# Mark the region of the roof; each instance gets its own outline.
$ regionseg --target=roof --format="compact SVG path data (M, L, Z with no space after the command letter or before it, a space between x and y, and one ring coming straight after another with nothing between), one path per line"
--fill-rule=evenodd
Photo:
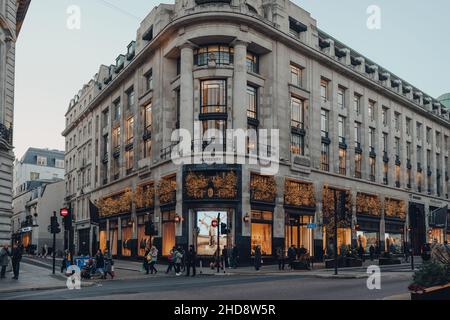
M54 161L49 161L49 159L53 159L64 160L64 151L54 150L45 149L33 148L29 148L22 157L21 162L24 163L32 164L36 164L37 156L47 157L47 165L50 167L56 166L55 165Z
M31 0L18 0L17 2L17 6L16 25L16 35L19 35L22 25L29 7Z

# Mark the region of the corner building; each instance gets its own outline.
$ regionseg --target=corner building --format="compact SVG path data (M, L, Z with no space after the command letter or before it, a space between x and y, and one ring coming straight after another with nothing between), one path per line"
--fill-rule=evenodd
M322 259L330 250L334 190L345 191L348 213L339 226L338 245L378 245L381 251L402 252L411 242L417 253L424 242L436 240L442 242L448 237L448 232L432 218L431 212L448 204L448 183L449 111L440 102L318 29L311 15L290 1L260 0L199 1L185 0L172 5L160 4L141 23L136 38L111 66L104 66L71 102L66 115L66 201L75 214L75 243L77 252L86 253L109 247L117 257L136 258L143 255L145 245L152 242L165 257L173 245L196 245L200 256L214 255L217 243L217 228L211 228L211 221L218 217L227 224L230 233L220 237L220 245L238 245L241 261L249 261L254 245L259 244L266 259L275 255L277 246L304 246L316 259ZM279 173L274 176L261 176L257 165L198 164L177 166L171 160L173 130L179 127L194 132L194 121L201 121L201 129L280 129ZM144 230L146 221L154 222L155 234L149 237ZM100 220L93 224L92 217L98 207ZM250 154L257 146L251 139L247 147Z

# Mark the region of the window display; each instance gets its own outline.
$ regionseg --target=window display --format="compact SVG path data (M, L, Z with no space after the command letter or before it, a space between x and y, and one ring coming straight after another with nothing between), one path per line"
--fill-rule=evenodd
M197 241L197 251L198 255L209 256L215 256L217 249L217 236L218 228L220 231L220 223L226 223L228 227L228 215L226 211L219 212L215 211L197 211L197 226L198 230ZM228 235L220 235L219 242L220 247L222 250L224 246L228 246ZM220 220L219 227L212 227L212 221L216 220L220 215Z
M162 233L162 241L163 239L162 252L163 256L168 256L170 252L170 251L176 244L176 230L175 215L176 217L175 211L167 211L162 213L163 218Z
M351 228L338 228L338 253L340 254L344 246L346 247L351 246L351 235L352 231ZM326 253L328 248L332 248L334 244L333 240L334 234L330 234L332 235L326 233L326 229L325 226L323 230L324 240L324 249Z
M403 246L404 242L403 237L404 239L403 234L397 233L386 233L385 235L385 239L386 251L394 254L398 254L403 252Z
M252 254L254 254L254 250L257 245L261 246L261 251L262 255L268 256L272 255L272 239L273 217L273 213L269 211L257 211L253 210L252 213L251 236L251 246Z
M375 249L378 245L379 241L379 234L378 232L374 232L358 231L357 234L357 242L358 246L362 246L364 249L366 253L368 253L372 245Z
M107 248L107 234L106 230L100 230L99 234L99 238L100 250L102 250L104 253Z
M148 220L148 215L144 215L146 216L139 216L138 219L138 256L139 256L143 257L145 254L145 250L148 246L150 248L152 244L152 237L150 236L145 235L145 224Z
M431 243L435 243L444 244L445 239L444 238L444 229L442 228L432 228L430 233L430 237L429 242Z
M112 256L117 255L118 251L117 249L118 235L118 229L117 222L111 222L110 225L109 237L110 245L110 252Z

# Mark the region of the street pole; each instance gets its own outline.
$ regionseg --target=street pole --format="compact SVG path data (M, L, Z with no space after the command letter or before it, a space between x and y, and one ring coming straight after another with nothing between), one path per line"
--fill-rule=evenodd
M338 247L337 249L338 243L338 226L337 201L337 192L338 191L334 190L334 256L335 264L334 262L335 268L335 275L338 275Z
M55 274L56 264L56 232L53 232L53 264L53 274ZM56 212L55 210L53 213L53 217L57 219ZM52 230L55 231L57 230Z
M415 268L414 265L414 252L413 235L412 228L410 228L410 236L411 246L410 244L411 252L411 268L413 272Z
M217 273L220 273L220 213L218 214L217 223Z

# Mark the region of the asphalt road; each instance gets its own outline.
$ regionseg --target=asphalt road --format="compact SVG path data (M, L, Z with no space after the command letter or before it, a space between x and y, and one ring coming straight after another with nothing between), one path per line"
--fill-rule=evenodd
M146 300L317 300L339 299L344 300L374 300L407 293L407 288L411 279L411 274L402 272L383 272L381 283L381 290L368 290L365 279L322 279L301 275L269 275L247 276L205 276L194 278L181 277L151 278L138 280L106 281L96 286L73 291L67 290L41 291L0 294L0 299L25 300L31 299L46 300Z

